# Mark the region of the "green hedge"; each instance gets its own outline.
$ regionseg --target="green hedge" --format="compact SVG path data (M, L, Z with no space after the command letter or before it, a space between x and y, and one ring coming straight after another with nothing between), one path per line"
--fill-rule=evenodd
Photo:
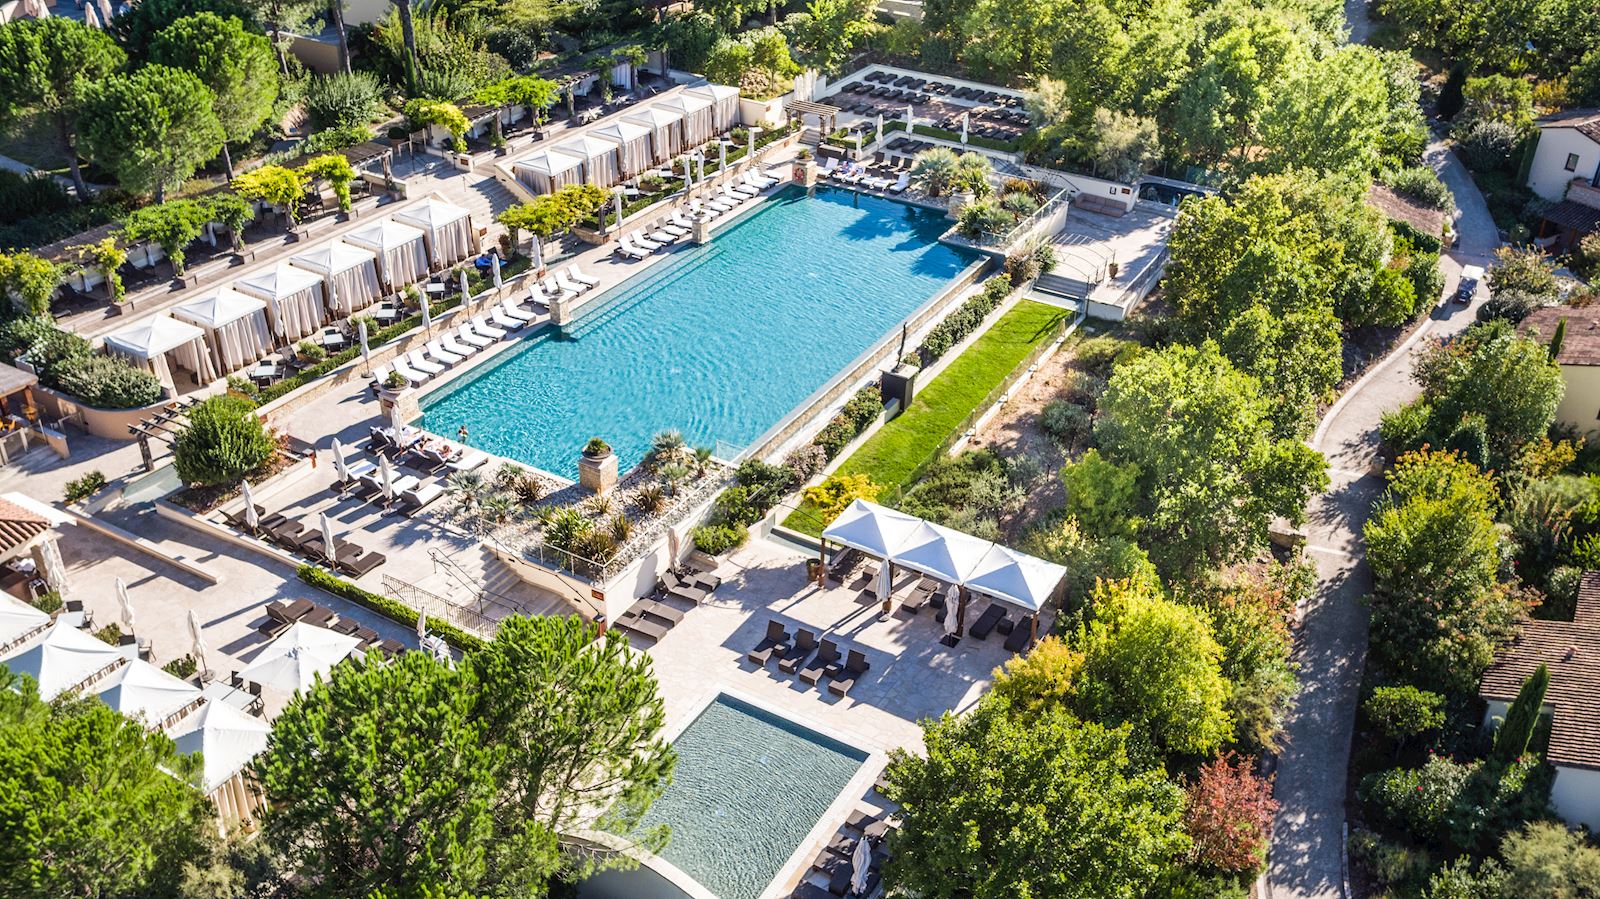
M1021 140L1011 141L999 141L969 133L967 145L1006 152L1018 152L1021 147ZM911 136L924 135L958 143L960 143L960 133L925 125L919 124ZM885 131L905 130L905 121L898 119L885 123Z
M285 395L328 374L361 355L359 343L285 378L258 392L253 398L259 407ZM374 348L395 339L420 326L422 320L420 312L368 335L369 348ZM436 317L459 305L462 299L458 296L430 305L431 314Z
M418 613L402 603L389 597L372 593L321 568L304 564L298 570L298 576L305 583L370 609L408 627L415 628ZM429 616L427 620L428 629L462 651L473 651L481 648L487 643L483 639L471 634L448 622Z

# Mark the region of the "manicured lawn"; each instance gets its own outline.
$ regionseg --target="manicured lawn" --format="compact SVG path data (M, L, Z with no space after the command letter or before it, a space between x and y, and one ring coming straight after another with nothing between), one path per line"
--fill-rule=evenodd
M923 385L909 408L874 434L837 469L839 474L865 474L882 489L881 497L889 497L936 451L987 395L1019 365L1037 345L1056 336L1061 320L1072 314L1057 307L1025 300L1010 309L931 382ZM789 515L783 526L816 536L822 528L809 504Z

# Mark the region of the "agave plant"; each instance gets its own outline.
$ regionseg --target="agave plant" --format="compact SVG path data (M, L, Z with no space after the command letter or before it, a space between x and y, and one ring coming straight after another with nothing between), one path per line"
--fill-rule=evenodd
M557 549L576 553L580 544L594 528L592 522L575 508L570 506L563 507L551 507L551 512L544 526L544 540L547 545Z
M614 508L614 502L607 496L597 495L592 497L586 502L588 513L597 518L602 518L610 514Z
M666 497L661 486L657 484L650 484L641 488L635 496L635 505L642 512L646 514L657 514L663 509L666 503Z
M626 515L617 514L609 521L609 529L610 535L615 544L620 546L626 543L633 533L633 523Z

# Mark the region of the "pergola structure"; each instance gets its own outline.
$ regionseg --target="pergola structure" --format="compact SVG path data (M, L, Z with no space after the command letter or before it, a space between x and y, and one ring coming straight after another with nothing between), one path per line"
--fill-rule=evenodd
M1057 598L1067 573L1066 567L857 498L822 532L823 552L830 541L881 560L879 595L888 606L895 566L909 569L959 587L959 608L948 613L957 615L954 633L958 637L965 623L965 611L972 591L1030 612L1035 637L1038 613Z
M155 470L155 466L150 441L156 440L169 446L186 424L188 410L200 401L193 397L169 403L156 414L129 426L129 431L139 442L144 469L148 473Z
M837 127L837 118L842 111L840 107L810 101L790 100L785 105L786 113L792 117L800 117L803 122L803 117L807 115L817 116L822 127L824 136L833 132Z

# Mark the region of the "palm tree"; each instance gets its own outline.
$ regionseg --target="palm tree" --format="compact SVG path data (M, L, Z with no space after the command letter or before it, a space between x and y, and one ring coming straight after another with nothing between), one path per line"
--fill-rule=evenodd
M960 170L960 160L952 150L940 146L917 155L910 173L911 180L931 196L940 196L954 186Z
M989 159L982 154L969 151L960 156L956 163L955 183L980 198L987 196L991 190L989 179L992 169Z

